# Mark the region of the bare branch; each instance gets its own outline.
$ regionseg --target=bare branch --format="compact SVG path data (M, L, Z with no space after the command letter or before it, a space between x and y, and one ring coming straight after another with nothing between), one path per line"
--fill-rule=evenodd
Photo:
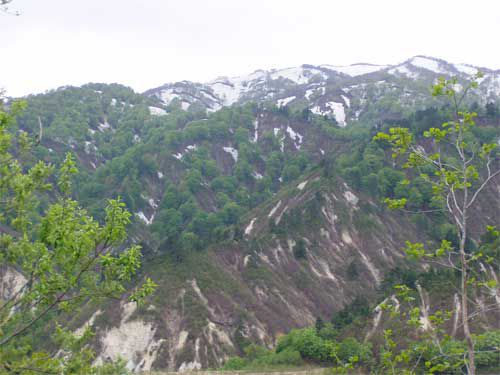
M490 164L491 158L489 161L488 159L487 167L488 175L484 181L481 185L476 191L473 195L469 202L466 204L466 208L469 208L475 201L480 192L484 189L491 180L498 175L500 175L500 169L493 173L491 171Z

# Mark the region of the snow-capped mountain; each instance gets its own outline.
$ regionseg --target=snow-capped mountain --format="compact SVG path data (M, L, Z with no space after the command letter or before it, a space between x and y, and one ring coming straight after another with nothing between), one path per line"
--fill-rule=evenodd
M273 103L279 106L290 106L300 108L308 108L316 114L334 117L341 126L360 119L369 109L371 101L391 93L400 97L398 104L403 107L424 104L429 97L427 88L440 76L457 76L461 82L469 80L480 70L484 75L479 81L480 97L474 99L482 102L496 100L500 93L500 71L477 67L466 64L453 64L437 58L422 56L415 56L397 65L377 65L365 63L359 63L346 66L324 65L317 66L307 65L282 69L258 70L250 74L236 77L220 77L205 83L198 83L187 81L171 83L149 90L144 94L159 98L166 107L175 102L186 110L195 108L216 111L223 107L252 101Z

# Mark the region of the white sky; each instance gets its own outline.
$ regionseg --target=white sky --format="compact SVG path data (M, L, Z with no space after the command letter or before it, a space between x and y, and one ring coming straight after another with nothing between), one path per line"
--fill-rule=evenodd
M339 65L363 62L395 64L417 54L434 56L453 62L462 62L500 70L500 51L497 46L500 33L500 0L494 0L363 0L121 0L14 0L10 7L23 13L18 17L0 13L0 86L7 90L7 95L18 96L67 85L80 85L87 82L120 82L141 91L169 82L183 80L208 81L218 76L247 74L257 69L280 68L305 64L328 64Z

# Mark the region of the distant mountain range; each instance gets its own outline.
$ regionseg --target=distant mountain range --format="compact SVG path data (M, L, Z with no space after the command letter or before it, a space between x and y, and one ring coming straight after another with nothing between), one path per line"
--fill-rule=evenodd
M500 71L464 64L453 64L437 58L422 56L415 56L397 65L379 65L360 63L346 66L324 65L316 66L310 65L265 71L258 70L248 75L233 77L219 77L212 81L205 83L186 81L165 84L159 87L146 91L146 95L159 98L164 105L168 105L176 101L183 109L202 108L211 111L216 111L223 107L252 101L263 102L273 102L279 106L290 105L299 105L306 106L314 113L334 117L341 126L358 119L366 109L366 100L377 99L368 92L371 87L381 96L390 91L401 90L405 93L401 101L402 106L414 106L420 99L425 101L428 97L427 86L439 76L457 76L461 80L469 80L480 70L484 75L479 81L482 101L495 100L500 94Z

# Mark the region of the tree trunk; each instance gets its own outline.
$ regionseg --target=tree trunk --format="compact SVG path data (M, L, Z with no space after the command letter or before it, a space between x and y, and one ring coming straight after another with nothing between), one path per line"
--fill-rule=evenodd
M469 323L468 300L468 266L466 256L465 247L467 235L467 216L466 207L464 204L462 215L462 234L460 240L460 251L461 273L461 293L462 311L463 331L467 343L468 357L469 362L467 366L469 375L476 375L475 361L474 344L470 330ZM465 197L467 197L467 192L465 192Z
M463 330L467 345L469 363L468 364L468 373L471 375L475 375L475 360L474 345L469 326L468 300L467 297L468 286L467 283L468 279L467 270L463 267L462 274L461 284L462 304L462 312ZM460 256L465 260L465 253Z

